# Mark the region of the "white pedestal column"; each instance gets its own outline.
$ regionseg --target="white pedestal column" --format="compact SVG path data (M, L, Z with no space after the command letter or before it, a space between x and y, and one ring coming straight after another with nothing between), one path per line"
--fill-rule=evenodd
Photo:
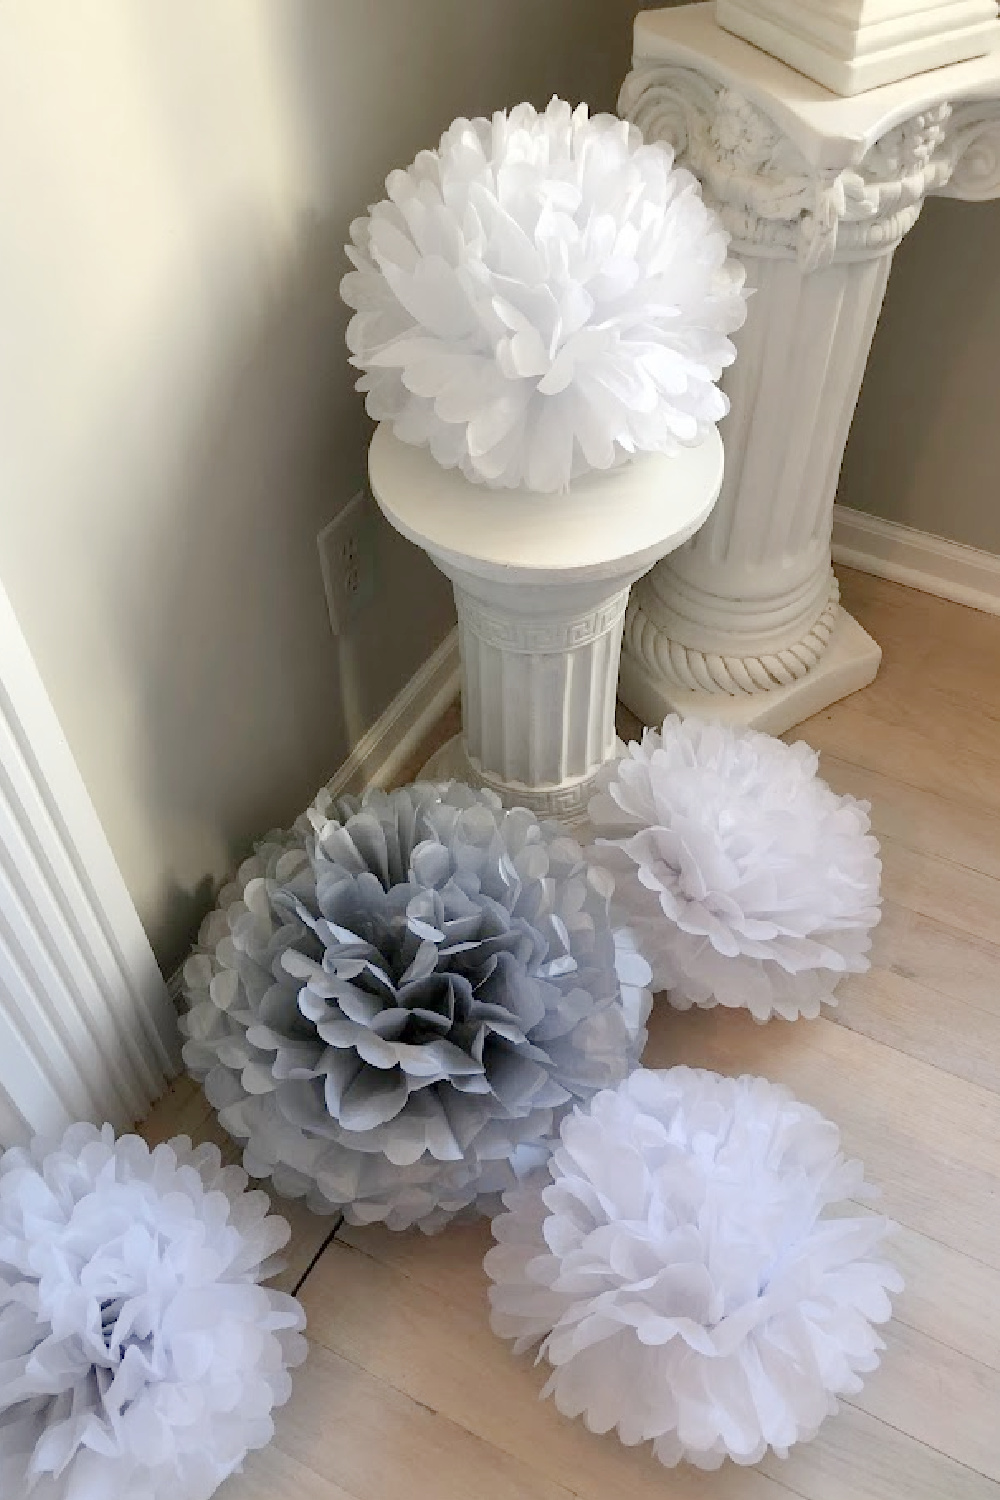
M660 558L693 535L712 509L722 481L722 444L717 434L676 458L645 457L612 472L579 480L567 495L539 495L524 491L492 491L470 483L458 471L441 469L426 451L403 445L381 426L370 447L369 470L373 494L392 526L425 549L455 586L462 662L463 733L436 756L423 773L436 780L452 777L492 787L507 802L574 823L583 821L597 771L615 752L614 714L623 624L631 584Z
M1000 192L1000 53L850 99L838 99L774 59L720 29L708 4L642 14L637 18L635 66L622 90L620 108L650 139L667 141L698 178L732 234L756 293L737 343L740 357L723 382L733 407L724 425L726 475L719 504L699 536L655 568L634 591L625 626L620 696L645 722L658 722L668 711L702 714L779 733L872 680L880 663L880 648L839 606L830 555L833 507L840 467L896 246L914 223L929 192L981 199Z

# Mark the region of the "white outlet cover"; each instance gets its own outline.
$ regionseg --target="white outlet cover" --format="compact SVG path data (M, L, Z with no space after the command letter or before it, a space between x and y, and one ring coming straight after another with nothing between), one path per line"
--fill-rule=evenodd
M338 513L319 533L317 542L331 628L335 636L345 633L372 600L375 590L375 558L376 542L373 501L367 491L361 489L351 497Z

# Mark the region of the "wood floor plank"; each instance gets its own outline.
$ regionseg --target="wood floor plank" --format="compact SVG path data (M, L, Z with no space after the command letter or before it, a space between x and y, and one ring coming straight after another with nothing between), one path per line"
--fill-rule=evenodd
M994 1371L1000 1372L1000 1270L968 1255L898 1224L886 1243L886 1254L900 1270L905 1283L903 1292L894 1301L894 1315L912 1329Z
M246 1460L242 1472L232 1477L218 1492L220 1500L276 1500L280 1497L292 1497L296 1500L361 1500L331 1479L318 1474L273 1442L269 1447L252 1454Z
M929 753L946 746L959 744L978 758L996 764L996 735L1000 722L997 711L1000 702L991 694L989 681L968 679L964 692L952 670L937 679L928 660L915 660L890 653L884 660L876 680L864 694L846 704L889 726L922 734L925 742L925 762L929 761Z
M950 695L956 703L975 703L994 712L1000 707L1000 681L995 670L1000 651L1000 618L867 575L838 569L845 606L883 646L883 665L911 672L913 679L912 695L918 702L925 687Z
M905 1281L904 1292L894 1300L894 1315L920 1333L1000 1372L1000 1271L904 1226L897 1226L886 1244L886 1254L898 1267ZM419 1234L395 1234L380 1227L342 1228L337 1238L431 1291L447 1286L449 1294L470 1304L483 1294L482 1259L493 1241L489 1225L485 1222L452 1226L444 1236L428 1238Z
M680 1062L729 1074L752 1072L786 1084L795 1094L841 1124L846 1152L863 1158L871 1180L883 1188L885 1212L898 1221L989 1264L1000 1267L1000 1097L825 1019L757 1026L746 1013L712 1011L676 1013L662 999L655 1004L644 1063L655 1067Z
M802 739L814 749L945 798L954 798L961 788L960 799L996 815L1000 810L1000 781L996 754L973 750L964 739L965 725L954 724L954 714L948 714L950 736L940 728L930 735L925 727L898 722L891 711L881 711L869 700L857 695L806 721L784 738L789 740ZM945 714L944 706L924 703L927 718Z
M445 1286L469 1306L483 1295L488 1284L481 1264L493 1241L489 1220L484 1218L469 1222L455 1223L439 1235L427 1236L421 1233L395 1233L380 1225L357 1227L345 1225L338 1231L337 1243L352 1247L390 1269L433 1291Z
M173 1081L138 1128L138 1132L151 1147L177 1135L195 1136L211 1113L211 1108L201 1088L185 1073Z
M968 1473L970 1457L982 1465L989 1461L992 1386L1000 1380L997 1370L989 1370L985 1390L980 1387L983 1372L974 1360L954 1349L943 1350L925 1333L905 1328L896 1337L899 1355L891 1345L871 1392L866 1390L839 1419L837 1428L824 1427L816 1440L802 1449L803 1458L790 1465L772 1458L762 1468L771 1477L808 1497L847 1496L852 1493L835 1479L843 1464L844 1444L856 1443L870 1486L863 1493L878 1497L951 1496L996 1500L996 1489L977 1473ZM394 1234L379 1228L343 1230L346 1243L398 1279L386 1282L379 1273L355 1263L335 1276L342 1293L363 1306L391 1296L393 1306L404 1308L408 1322L420 1307L439 1331L425 1336L445 1340L449 1351L470 1340L467 1311L483 1296L482 1256L492 1240L487 1225L458 1226L439 1238ZM896 1259L922 1288L929 1289L928 1273L942 1270L942 1258L912 1235L905 1256L897 1250ZM964 1428L932 1410L933 1370L946 1363L954 1392L966 1412ZM740 1471L726 1469L722 1475L697 1477L707 1497L729 1493L723 1477ZM980 1338L969 1309L956 1318L976 1347L988 1348L990 1333ZM902 1420L891 1430L871 1420L874 1410ZM992 1272L992 1286L981 1277L977 1291L988 1298L1000 1283L1000 1275ZM936 1452L928 1446L928 1431L957 1452ZM428 1389L441 1390L434 1368L423 1371ZM412 1371L414 1358L400 1349L395 1363ZM325 1257L320 1280L333 1276ZM912 1310L920 1316L920 1304L911 1298ZM325 1321L319 1320L320 1336L326 1338ZM409 1337L421 1336L410 1321ZM319 1295L319 1283L312 1283L311 1296ZM915 1488L912 1477L922 1475L923 1483ZM418 1288L401 1289L400 1283L409 1281ZM490 1391L498 1390L490 1368ZM954 1275L948 1275L943 1285L954 1286ZM999 1313L992 1313L994 1338ZM937 1303L943 1302L939 1281ZM476 1360L487 1371L481 1355Z
M873 831L881 837L891 837L894 842L929 855L946 857L950 861L1000 880L1000 813L991 812L963 797L959 787L949 797L898 781L892 777L829 754L821 755L820 773L835 791L871 802Z
M882 889L886 898L919 914L930 917L974 938L983 938L992 943L1000 943L1000 883L991 877L952 862L946 858L918 852L891 839L882 838Z
M484 1272L479 1268L478 1296L465 1296L444 1277L433 1287L421 1284L338 1239L328 1250L303 1290L312 1339L423 1404L586 1500L662 1500L665 1493L673 1500L788 1500L786 1487L755 1471L728 1466L709 1476L683 1466L667 1475L647 1449L626 1449L615 1439L599 1438L560 1416L551 1403L537 1400L546 1375L527 1356L517 1361L488 1327ZM447 1234L429 1243L448 1258Z
M825 1012L832 1021L996 1093L1000 1093L1000 1002L996 1010L983 1009L953 997L949 998L889 969L876 967L866 975L850 976L837 987L837 1005Z
M770 1454L761 1465L762 1471L778 1478L808 1500L884 1500L890 1496L903 1500L1000 1500L1000 1485L876 1419L850 1405L842 1404L840 1412L825 1422L815 1440L792 1449L785 1461Z
M872 964L916 982L946 998L960 1000L978 1009L1000 1015L1000 946L972 934L957 932L943 922L905 908L890 900L883 900L882 919L875 931L872 952ZM993 1060L1000 1068L1000 1056Z
M544 1477L535 1466L489 1444L430 1404L412 1399L394 1382L381 1379L316 1340L314 1335L308 1364L299 1372L294 1397L278 1415L276 1443L280 1450L339 1486L355 1500L572 1500L568 1487ZM485 1393L481 1379L465 1390L467 1403L474 1392Z
M850 1401L871 1415L994 1481L1000 1481L1000 1440L997 1417L1000 1407L1000 1373L934 1340L895 1319L885 1331L886 1350L879 1369L866 1379L863 1392Z

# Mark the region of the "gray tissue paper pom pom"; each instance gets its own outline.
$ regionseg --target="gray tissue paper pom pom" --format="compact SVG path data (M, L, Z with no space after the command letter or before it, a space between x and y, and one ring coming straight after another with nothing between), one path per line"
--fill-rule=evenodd
M505 811L494 794L457 784L423 785L335 801L324 792L291 832L265 838L203 926L198 948L186 965L185 1061L232 1134L245 1143L245 1168L321 1212L343 1211L350 1222L435 1230L464 1209L490 1210L520 1172L538 1165L565 1109L620 1081L639 1058L649 1005L647 964L609 923L612 881L605 871L588 868L579 846L556 824L541 824L525 809Z

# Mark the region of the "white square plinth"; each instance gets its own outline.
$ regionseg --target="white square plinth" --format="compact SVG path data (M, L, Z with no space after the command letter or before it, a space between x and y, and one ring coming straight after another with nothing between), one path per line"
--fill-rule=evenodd
M735 727L755 728L778 736L833 703L872 683L881 661L881 648L845 610L841 609L827 650L813 670L795 684L764 693L733 696L690 691L653 677L626 649L623 653L619 683L619 699L646 725L659 725L669 713L713 719Z
M851 96L945 66L985 55L1000 44L1000 25L996 0L717 0L717 18L720 26L769 53L840 96Z

